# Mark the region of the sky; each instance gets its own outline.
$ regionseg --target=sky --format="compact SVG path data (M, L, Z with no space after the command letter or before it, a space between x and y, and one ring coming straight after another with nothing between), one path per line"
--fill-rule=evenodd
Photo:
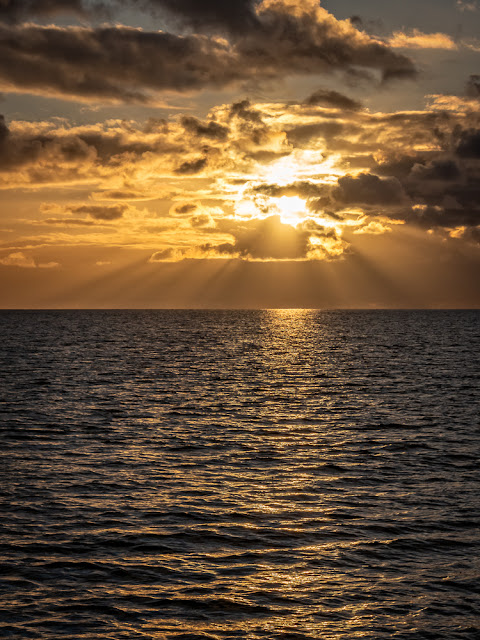
M213 0L0 0L0 308L480 308L480 0Z

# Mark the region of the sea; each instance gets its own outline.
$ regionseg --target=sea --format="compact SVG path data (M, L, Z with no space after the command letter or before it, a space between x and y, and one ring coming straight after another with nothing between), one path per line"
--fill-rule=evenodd
M480 634L480 311L164 310L75 311L4 311L0 313L0 545L0 637L7 639L77 640L362 639L479 640Z

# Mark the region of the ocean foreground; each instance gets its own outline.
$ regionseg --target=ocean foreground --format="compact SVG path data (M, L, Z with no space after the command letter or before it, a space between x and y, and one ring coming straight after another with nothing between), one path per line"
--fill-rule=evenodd
M1 311L0 375L2 392L1 541L1 636L16 639L187 639L260 638L349 640L354 638L476 640L480 632L479 405L480 311L347 311L272 310L261 311Z

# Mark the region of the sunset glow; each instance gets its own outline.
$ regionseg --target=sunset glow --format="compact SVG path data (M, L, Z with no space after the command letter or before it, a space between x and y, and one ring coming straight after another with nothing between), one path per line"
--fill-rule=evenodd
M431 306L477 306L479 291L474 277L480 263L478 191L479 87L475 64L480 50L473 27L480 13L458 5L443 8L434 27L429 29L427 15L418 11L418 24L404 31L393 13L383 27L367 19L373 8L365 1L365 23L352 2L238 0L238 13L216 8L217 13L160 0L146 0L142 5L110 0L108 12L103 3L19 3L0 10L1 91L4 95L0 125L0 188L2 192L0 271L6 290L3 306L69 306L77 281L83 293L74 305L92 306L107 272L120 279L110 305L128 305L129 265L136 264L148 269L152 288L144 293L141 306L168 306L176 296L173 282L190 276L182 262L192 259L208 281L208 261L227 260L256 263L305 262L303 276L290 287L307 293L312 261L347 293L353 284L343 280L354 271L362 305L387 303L364 261L374 259L380 272L395 272L402 283L397 304L411 305L411 281L422 284L416 304ZM347 297L334 301L322 276L317 298L306 297L300 305L358 304ZM426 254L439 271L421 268ZM465 21L461 38L450 26ZM244 304L262 306L260 294ZM446 50L456 66L441 63ZM242 290L255 290L242 277ZM445 268L451 275L447 282L440 272ZM178 273L169 281L165 269ZM217 304L226 303L219 289ZM233 271L246 272L234 261Z
M0 638L27 640L478 640L480 531L478 527L480 252L480 0L0 0L0 502L2 506Z
M282 222L296 226L305 216L305 210L306 204L304 200L296 196L283 196L279 198L273 198L271 201L273 206L279 211Z

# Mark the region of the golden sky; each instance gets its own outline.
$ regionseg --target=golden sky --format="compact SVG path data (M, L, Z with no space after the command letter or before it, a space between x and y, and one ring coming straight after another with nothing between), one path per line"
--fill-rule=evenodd
M5 1L0 4L0 194L0 303L3 308L166 307L478 307L480 251L480 47L480 3L440 0L397 3L300 0L207 0L115 0L105 2L75 0Z

